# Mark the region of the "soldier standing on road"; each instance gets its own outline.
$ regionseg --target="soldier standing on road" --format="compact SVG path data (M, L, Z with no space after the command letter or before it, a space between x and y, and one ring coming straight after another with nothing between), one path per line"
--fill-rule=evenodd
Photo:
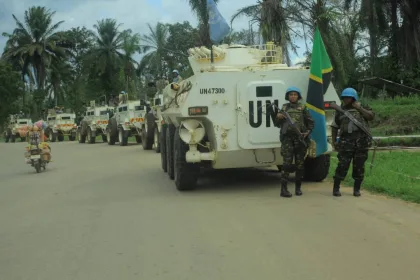
M280 196L285 197L292 197L292 194L288 191L287 186L289 174L294 172L292 167L293 157L295 160L296 171L295 188L295 194L298 196L302 195L301 186L301 181L303 176L304 166L304 161L310 142L308 136L314 128L314 122L307 108L298 101L302 99L300 90L295 87L289 87L286 92L285 99L290 102L283 105L283 106L277 115L277 126L281 127L280 133L281 149L281 154L283 157L283 164L281 178L281 191ZM285 112L289 114L293 122L299 130L299 133L290 125L286 119Z
M360 197L360 188L364 178L365 164L368 157L368 149L372 143L370 137L358 127L346 116L342 113L337 111L332 126L332 136L334 147L338 152L338 158L339 162L335 172L333 191L333 195L337 197L341 196L340 189L340 182L346 178L351 161L353 161L353 169L352 176L354 180L353 196ZM369 106L362 106L358 101L358 95L355 89L351 88L345 88L340 96L343 101L341 108L349 113L365 127L369 130L368 121L374 120L374 113ZM336 141L339 129L340 131L339 137L339 142Z

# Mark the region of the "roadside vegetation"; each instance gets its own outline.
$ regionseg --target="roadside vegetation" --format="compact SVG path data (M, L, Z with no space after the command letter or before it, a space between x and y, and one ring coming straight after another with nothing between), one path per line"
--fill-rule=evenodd
M370 172L370 165L373 153L372 150L369 154L369 158L365 166L365 180L363 183L362 188L373 193L378 193L416 203L420 203L420 155L418 152L402 151L377 151L374 159L372 172ZM336 157L336 153L334 153L331 158L331 164L329 172L329 178L332 182L335 170L338 162ZM343 184L352 187L354 182L351 176L352 172L352 168L351 166ZM331 181L331 190L332 188L332 183Z

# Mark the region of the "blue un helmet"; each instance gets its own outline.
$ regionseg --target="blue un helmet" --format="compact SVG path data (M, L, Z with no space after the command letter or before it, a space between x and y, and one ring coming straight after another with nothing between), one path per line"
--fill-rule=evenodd
M285 100L288 101L289 101L288 96L290 92L297 92L298 94L298 100L302 99L302 97L300 89L296 87L292 86L292 87L287 88L285 95Z
M346 88L342 91L341 95L341 99L343 99L345 97L350 97L354 99L356 101L358 101L358 96L357 91L353 88Z

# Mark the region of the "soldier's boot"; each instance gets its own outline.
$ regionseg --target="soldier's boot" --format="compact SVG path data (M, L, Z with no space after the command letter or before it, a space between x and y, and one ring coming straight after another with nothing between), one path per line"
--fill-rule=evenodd
M285 197L289 198L292 197L292 194L288 191L287 186L287 180L282 180L281 186L281 190L280 195L281 197Z
M333 192L333 196L338 197L340 197L341 196L340 187L341 180L337 179L334 180Z
M297 196L301 196L303 194L301 190L301 186L302 172L300 171L296 171L295 186L295 193Z
M353 195L356 197L360 197L361 195L360 190L362 182L362 180L355 180L354 185L353 191Z

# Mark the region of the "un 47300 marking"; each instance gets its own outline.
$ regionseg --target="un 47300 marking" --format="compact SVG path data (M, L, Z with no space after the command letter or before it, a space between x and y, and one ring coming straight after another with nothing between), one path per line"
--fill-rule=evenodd
M204 88L200 89L200 94L224 94L225 92L225 88Z

